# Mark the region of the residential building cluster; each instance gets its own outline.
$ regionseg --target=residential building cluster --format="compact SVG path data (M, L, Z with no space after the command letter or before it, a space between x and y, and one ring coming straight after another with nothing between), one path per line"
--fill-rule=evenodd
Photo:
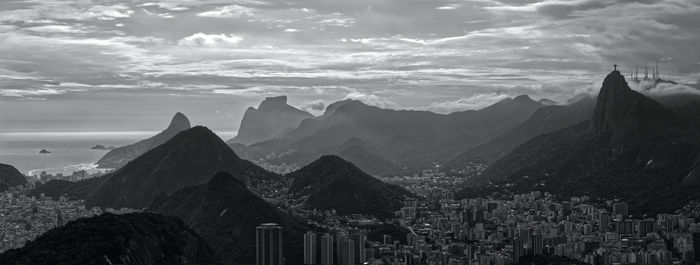
M34 183L29 183L22 186L11 187L8 191L0 193L0 253L9 249L22 247L27 242L37 237L50 229L61 226L72 220L83 217L88 217L103 213L99 208L87 208L82 201L71 201L63 197L56 200L43 196L43 194L38 197L29 196L29 192L34 188Z
M449 199L454 197L454 188L464 186L464 182L467 178L461 174L450 174L437 170L430 169L432 170L425 170L412 175L406 175L386 177L382 178L382 180L388 183L401 186L414 194L422 196L429 200ZM483 170L479 164L472 164L474 172L468 176L478 175Z
M526 194L515 195L507 199L478 198L461 200L443 199L437 203L408 199L395 218L410 232L403 238L396 238L385 234L380 242L367 240L367 231L356 225L337 225L327 233L309 231L304 236L305 264L312 265L384 264L391 265L410 265L417 264L440 265L496 265L517 264L535 258L563 259L571 263L577 262L598 265L628 264L649 265L694 264L700 261L700 223L696 223L694 216L685 213L661 214L651 217L632 217L627 203L613 200L594 202L585 196L559 200L550 194L536 191Z
M32 177L37 181L43 182L43 183L47 182L51 180L60 180L71 181L73 182L101 176L110 172L113 170L105 169L107 170L100 171L92 174L85 170L81 170L75 171L70 175L65 175L62 173L51 174L44 171L37 175L29 177L30 180Z

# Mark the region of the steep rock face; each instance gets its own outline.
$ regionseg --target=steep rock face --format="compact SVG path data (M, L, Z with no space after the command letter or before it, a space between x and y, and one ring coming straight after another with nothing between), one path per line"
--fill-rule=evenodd
M21 185L23 185L27 183L25 176L14 167L10 165L2 164L0 162L0 192L6 191L10 187Z
M0 264L13 265L50 265L59 264L70 265L103 264L184 265L198 264L203 265L222 265L231 263L225 263L205 241L178 219L147 213L139 213L120 215L106 214L89 218L83 218L70 222L64 226L49 231L27 244L23 248L10 250L0 254Z
M279 223L284 229L284 247L287 264L303 264L303 232L314 229L279 211L251 192L244 183L226 172L219 172L206 184L195 186L185 187L169 196L160 197L149 207L148 211L177 216L201 235L225 258L245 264L255 264L255 227L262 223Z
M171 121L169 125L166 129L165 131L172 131L177 132L185 130L190 128L191 125L189 119L183 114L179 112L177 112L171 120Z
M112 149L101 158L97 163L100 168L119 168L125 165L132 160L150 150L164 143L180 132L189 129L191 125L187 117L178 111L174 116L166 129L160 133L150 138L128 145Z
M289 192L294 197L304 199L304 207L311 209L329 210L334 208L340 215L357 214L372 215L381 218L391 217L401 207L403 199L416 196L402 188L383 182L363 172L354 165L336 156L326 155L299 170L286 175L293 180Z
M591 128L597 133L602 133L614 130L623 120L628 110L634 102L639 99L640 94L636 93L630 89L623 77L619 71L614 71L605 78L602 86L599 92L594 113L592 119Z
M206 183L216 172L227 171L243 181L253 184L259 180L277 177L277 175L266 171L250 162L239 158L222 140L207 128L198 126L180 133L165 143L147 152L113 173L98 178L81 181L66 185L60 182L50 182L38 188L36 192L43 192L48 195L65 194L72 198L86 200L86 204L90 206L96 206L118 208L124 207L140 209L149 205L157 195L168 195L184 187Z
M284 133L297 127L303 119L314 118L312 115L287 104L287 96L280 96L278 97L268 97L262 102L257 109L251 107L247 109L241 122L237 136L230 141L233 143L239 143L247 145L267 140L273 139L280 136Z
M667 128L686 129L677 116L669 109L657 102L631 89L619 71L612 71L605 79L599 93L591 122L591 130L598 134L612 134L612 140L636 140L659 133L669 136L679 137L683 132L674 133Z
M464 197L488 191L495 192L524 192L534 190L542 190L565 196L589 195L595 198L620 198L630 203L632 211L650 213L672 211L692 199L697 198L696 186L698 174L694 174L700 143L696 134L671 111L658 103L630 89L618 71L614 71L607 76L598 97L592 120L533 138L494 163L480 176L471 181L472 186L459 192L457 196Z

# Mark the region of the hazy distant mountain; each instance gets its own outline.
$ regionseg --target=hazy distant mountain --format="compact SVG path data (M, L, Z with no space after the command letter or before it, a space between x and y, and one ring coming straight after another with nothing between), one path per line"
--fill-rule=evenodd
M255 227L262 223L277 223L284 227L284 251L288 264L303 264L303 233L312 228L281 212L251 192L243 182L226 172L219 172L207 183L202 185L186 187L181 189L170 196L158 198L148 209L148 211L178 216L186 223L201 235L220 253L227 259L245 264L255 264L255 244L256 240Z
M535 189L547 191L566 196L589 195L595 197L620 198L630 203L632 211L650 213L673 210L689 200L698 196L695 192L700 181L700 173L698 173L700 142L697 134L671 110L629 88L623 76L617 71L613 71L605 79L598 97L592 119L567 128L533 138L490 166L476 182L513 183L509 187L489 185L469 188L460 192L459 196L469 196L485 190L513 190L519 192Z
M405 197L416 197L401 187L383 182L363 172L353 164L337 156L327 155L296 171L285 176L292 179L292 184L288 193L297 198L305 198L304 207L311 209L329 210L334 208L340 215L357 214L365 214L383 218L393 217L395 211L399 210Z
M190 123L187 117L178 111L174 116L166 129L160 133L150 138L128 145L112 149L101 158L97 163L100 168L119 168L125 165L132 160L150 150L164 143L180 132L190 128Z
M23 185L27 183L26 177L13 166L0 163L0 192L6 191L10 187L21 185Z
M391 110L370 106L356 100L346 100L330 104L323 115L315 119L304 119L298 126L278 139L257 143L247 147L245 151L248 157L255 160L263 158L274 164L292 164L303 165L324 154L334 154L343 156L340 146L352 139L358 139L371 144L372 148L362 147L360 157L380 157L376 164L370 165L371 159L357 160L363 170L385 173L380 163L387 161L392 164L391 168L403 169L420 169L430 166L436 161L446 160L469 148L485 142L515 126L529 117L532 113L543 105L524 95L511 99L507 99L483 109L457 112L446 115L425 111ZM377 153L372 150L382 150Z
M548 99L544 98L537 101L537 102L541 103L541 104L549 106L550 105L555 105L559 104L555 101Z
M590 119L595 103L594 99L590 97L584 97L569 105L554 105L542 107L533 113L531 117L514 128L505 132L487 143L472 148L460 154L445 165L446 168L453 169L458 169L468 162L478 162L491 163L504 156L521 144L536 136L568 127L586 120Z
M386 158L382 151L375 145L358 138L351 138L337 148L334 154L352 163L364 171L372 175L377 176L386 175L402 171L400 166Z
M229 142L248 145L254 143L272 139L280 136L284 133L297 127L302 120L315 117L312 115L287 104L287 96L279 96L277 97L268 97L262 102L257 109L251 107L246 110L242 119L237 136Z
M225 171L244 181L254 182L258 180L277 176L248 161L240 159L219 137L207 128L199 126L182 132L178 134L163 144L145 153L118 170L105 176L69 184L58 181L51 181L36 189L36 193L43 192L51 197L65 193L72 198L85 199L87 205L117 208L124 207L140 209L148 206L156 196L163 194L168 195L184 187L206 183L216 172Z
M675 93L677 94L659 95L653 95L652 97L653 99L670 108L674 108L689 104L695 102L700 102L700 94L696 93Z
M0 264L11 265L53 265L57 264L68 265L103 264L186 265L196 264L201 265L210 265L229 264L222 261L208 244L193 231L179 220L149 213L140 213L117 215L107 213L99 216L72 221L62 227L50 230L19 249L8 250L0 255Z

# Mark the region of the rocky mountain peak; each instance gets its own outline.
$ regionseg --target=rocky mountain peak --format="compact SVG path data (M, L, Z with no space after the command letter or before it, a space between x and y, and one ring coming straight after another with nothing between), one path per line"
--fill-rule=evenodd
M189 119L182 113L181 112L177 112L173 117L167 129L165 130L174 130L178 132L181 131L185 130L190 128L191 126Z
M673 112L659 103L631 89L623 76L619 71L615 70L608 74L604 80L596 101L594 112L591 123L590 128L594 133L601 134L612 133L614 139L620 139L632 137L639 137L643 135L651 136L654 132L677 131L673 135L680 134L683 130L683 126Z
M639 95L633 91L629 87L624 77L619 71L615 70L608 74L605 78L597 98L591 125L591 129L597 133L604 133L615 129L622 121L627 113L627 111Z
M258 110L262 110L276 108L282 107L287 105L287 96L279 96L275 97L266 97L260 104L258 108Z

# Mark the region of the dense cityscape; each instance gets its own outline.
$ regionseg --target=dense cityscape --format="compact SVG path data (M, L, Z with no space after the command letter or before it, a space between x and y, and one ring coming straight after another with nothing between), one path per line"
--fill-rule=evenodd
M320 250L313 250L319 235L305 239L305 249L307 264L402 264L496 264L516 264L533 256L562 257L567 264L579 262L589 264L691 264L695 262L696 243L700 238L700 225L692 217L682 214L661 214L641 219L630 216L627 203L618 201L606 201L601 204L590 202L588 197L573 197L566 201L557 201L548 193L532 192L528 194L516 195L507 200L499 200L483 198L467 199L459 201L444 199L432 203L425 201L407 200L398 217L400 223L410 231L405 238L397 239L387 235L379 242L350 239L346 237L361 230L361 226L347 227L322 236ZM339 243L354 241L355 257L343 254L354 249L348 245ZM320 261L313 260L316 251L323 253ZM331 253L335 247L338 261L332 261ZM334 235L337 246L327 243Z
M694 218L699 211L690 205L677 213L640 217L631 216L628 204L619 200L593 201L586 196L572 197L565 201L556 200L551 194L535 191L525 194L514 195L508 199L478 198L455 200L451 191L444 188L454 184L455 179L437 171L428 171L412 177L393 177L392 181L422 195L424 199L406 199L394 218L379 220L371 216L356 215L342 216L332 211L307 210L290 202L276 204L281 209L294 214L327 232L308 231L304 236L304 263L326 265L378 264L397 265L428 264L433 265L499 265L535 262L539 259L558 259L566 264L578 263L598 265L621 264L692 264L696 261L697 243L700 238L700 225ZM72 220L102 214L103 210L96 208L86 208L82 201L71 201L64 198L53 199L40 195L36 197L28 195L36 183L10 188L0 196L0 240L0 251L20 247L48 230L61 226ZM280 225L272 223L262 223L257 229L258 264L284 264L282 247L278 247L285 238ZM396 226L393 231L378 235L375 229L384 225ZM114 213L124 213L133 211L128 209L104 209Z
M86 208L82 201L70 201L63 197L56 200L43 196L29 196L29 192L34 188L33 182L24 186L13 187L6 191L0 194L0 252L14 248L20 248L28 241L32 240L50 229L62 226L66 223L77 218L94 216L104 212L98 208Z

